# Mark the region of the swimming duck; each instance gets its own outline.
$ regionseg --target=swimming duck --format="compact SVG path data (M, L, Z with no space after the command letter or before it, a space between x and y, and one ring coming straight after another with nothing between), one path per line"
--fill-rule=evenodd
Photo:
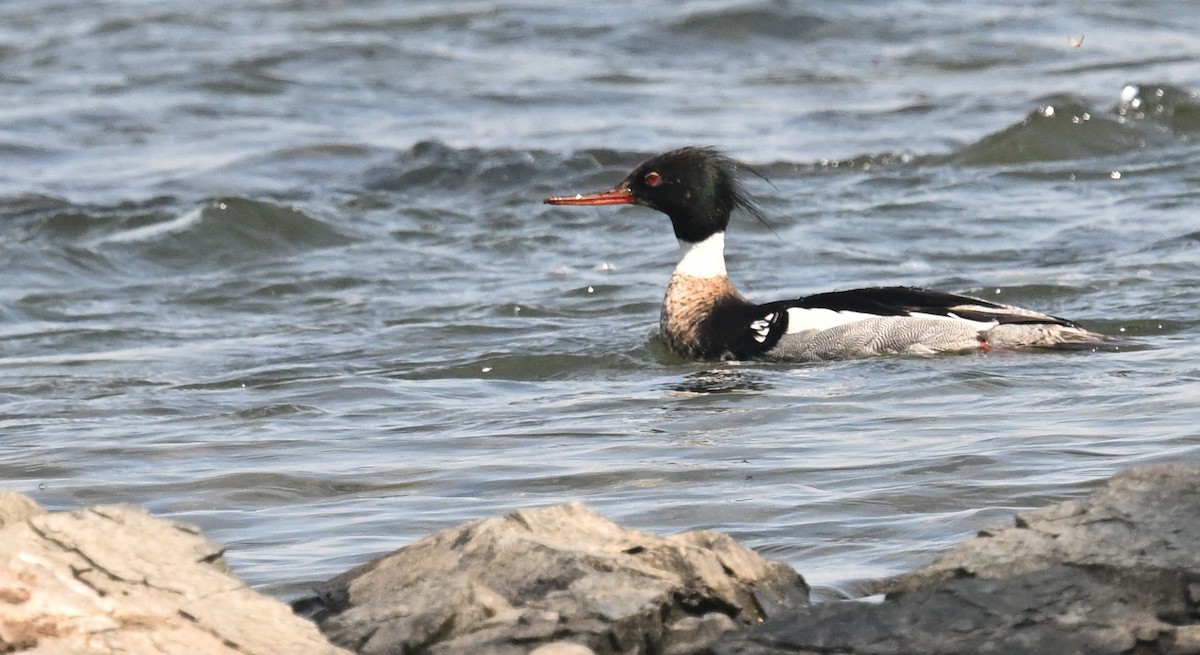
M711 148L687 147L660 154L640 164L614 188L596 193L546 197L544 202L553 205L641 205L668 215L679 245L679 259L667 288L660 316L660 335L671 350L684 357L705 360L758 360L802 362L889 355L985 352L994 349L1079 347L1102 342L1105 338L1069 320L964 295L901 286L865 288L831 292L759 304L747 300L729 280L724 257L725 234L733 211L740 209L765 222L763 214L745 192L736 175L739 164Z

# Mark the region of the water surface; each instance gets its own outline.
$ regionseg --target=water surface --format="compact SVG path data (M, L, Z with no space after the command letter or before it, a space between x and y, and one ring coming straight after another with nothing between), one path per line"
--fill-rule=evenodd
M209 3L86 3L0 4L0 401L0 481L52 508L127 501L199 526L226 545L235 570L260 589L290 599L317 581L443 527L521 507L581 500L626 525L659 532L713 527L799 569L825 598L856 593L858 581L903 570L1017 510L1077 495L1130 464L1196 456L1200 415L1200 167L1200 19L1189 2L988 4L724 2L686 2L667 9L620 1L597 13L536 3ZM653 336L676 246L665 218L642 208L553 208L539 204L545 194L605 189L645 156L687 143L719 146L772 178L747 182L773 219L773 229L736 218L728 241L731 275L750 297L761 300L876 284L916 284L1029 306L1131 341L1114 351L885 359L790 366L682 362Z

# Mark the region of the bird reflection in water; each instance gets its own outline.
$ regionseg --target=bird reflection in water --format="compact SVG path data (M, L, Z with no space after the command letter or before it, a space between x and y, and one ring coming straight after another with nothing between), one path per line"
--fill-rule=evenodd
M689 394L715 394L765 391L772 387L761 372L752 369L736 368L717 368L689 374L679 381L667 386L671 391Z

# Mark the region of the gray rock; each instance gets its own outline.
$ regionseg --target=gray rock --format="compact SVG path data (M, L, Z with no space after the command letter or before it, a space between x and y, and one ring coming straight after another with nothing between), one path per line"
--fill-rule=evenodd
M597 654L694 652L721 632L737 625L754 625L773 615L808 605L808 588L801 577L785 564L767 561L718 532L691 532L666 538L622 528L580 504L518 511L501 518L480 520L440 532L328 581L304 606L320 606L316 616L322 629L333 641L365 655L424 652L434 655L456 653L522 655L556 641L560 650L574 643Z
M229 573L220 548L191 526L152 518L141 509L122 506L102 506L80 511L47 513L30 500L7 493L0 497L0 529L0 651L42 654L125 653L133 655L346 654L323 638L312 624L294 615L284 604L256 593Z
M896 595L882 603L836 602L814 606L810 612L777 620L752 630L727 636L706 652L723 655L756 655L838 653L871 655L922 653L927 655L1041 653L1060 655L1088 655L1198 652L1179 647L1196 641L1196 604L1188 602L1184 591L1200 577L1178 571L1058 566L1001 580L965 579L944 581L933 588Z
M917 570L885 582L879 590L893 592L925 588L945 579L967 577L1002 578L1059 564L1121 566L1200 571L1200 464L1169 464L1135 468L1116 474L1099 490L1087 496L1017 515L1013 526L986 531Z
M1165 654L1200 653L1200 466L1175 464L1134 469L1114 476L1105 487L1089 496L1019 515L1014 526L984 533L920 569L884 583L889 594L882 603L842 602L822 604L747 631L725 635L703 652L713 655L750 655L824 653L866 654L941 653Z

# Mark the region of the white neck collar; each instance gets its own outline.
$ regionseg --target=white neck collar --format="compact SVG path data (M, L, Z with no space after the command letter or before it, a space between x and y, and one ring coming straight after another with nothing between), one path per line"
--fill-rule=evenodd
M680 258L673 272L698 278L723 277L727 275L724 257L724 232L717 232L701 241L694 243L679 239L680 253Z

